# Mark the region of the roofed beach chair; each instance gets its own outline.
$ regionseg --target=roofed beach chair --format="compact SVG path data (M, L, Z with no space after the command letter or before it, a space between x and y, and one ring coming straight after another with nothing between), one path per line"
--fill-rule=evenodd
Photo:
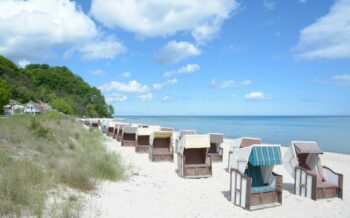
M107 133L106 131L107 136L109 136L113 137L114 131L116 124L117 123L113 121L109 121L108 124Z
M262 139L260 138L246 137L242 137L238 139L237 140L237 144L231 145L229 149L228 160L228 165L227 169L229 173L230 172L230 168L231 164L230 164L232 156L233 153L240 148L248 147L254 144L262 144Z
M90 121L90 128L98 128L99 127L98 124L98 120L96 119L90 119L89 123Z
M174 128L168 127L161 127L161 129L159 130L164 131L174 131Z
M142 127L137 129L136 139L137 143L136 142L135 152L140 153L148 153L149 151L150 142L150 138L153 132L158 131L160 130L160 126L149 126L145 127Z
M122 123L116 123L115 127L114 128L113 135L113 139L116 139L117 140L119 128L121 124Z
M123 128L123 132L121 146L136 146L136 135L137 127L130 126L126 126Z
M212 162L222 162L223 158L223 148L221 147L224 140L224 135L222 134L213 133L209 133L210 139L210 147L208 153L208 154L211 158Z
M121 124L121 126L120 124L118 128L117 141L120 142L122 141L123 131L124 127L129 126L131 125L128 124Z
M109 121L107 119L103 119L102 121L101 128L102 133L106 133L105 134L107 133L108 123Z
M173 138L173 132L171 131L156 131L152 133L150 141L149 153L149 157L151 161L173 161L174 159L173 148L172 144Z
M248 147L241 148L233 153L230 170L230 200L236 205L244 208L250 210L280 205L282 204L282 192L283 176L273 173L273 166L282 164L281 151L281 146L279 145L255 144Z
M212 164L210 156L208 156L208 150L210 147L210 135L185 135L180 139L177 154L178 155L177 162L178 160L177 167L177 172L181 177L188 178L199 178L208 177L212 176Z
M296 195L304 196L313 200L337 197L343 199L343 175L335 172L331 169L325 166L322 166L321 160L319 156L322 152L316 142L308 141L292 141L291 145L285 154L284 159L284 167L295 180L294 191Z
M175 152L177 152L178 148L179 141L180 141L183 136L188 135L195 135L197 133L196 130L180 130L177 137L175 144Z

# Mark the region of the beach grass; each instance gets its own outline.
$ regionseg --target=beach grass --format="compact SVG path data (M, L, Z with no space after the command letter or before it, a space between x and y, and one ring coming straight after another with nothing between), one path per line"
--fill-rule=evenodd
M123 178L124 174L124 168L121 164L119 155L107 151L103 143L103 137L100 131L86 129L80 123L75 122L74 118L55 112L50 113L46 113L35 116L27 115L21 115L0 119L0 216L42 216L45 211L50 209L46 208L45 202L48 197L48 191L63 185L78 191L87 192L95 189L99 180L118 180ZM71 205L79 205L78 200L74 198L69 198L65 202L61 203L62 206L59 214L71 214L69 210L76 207Z

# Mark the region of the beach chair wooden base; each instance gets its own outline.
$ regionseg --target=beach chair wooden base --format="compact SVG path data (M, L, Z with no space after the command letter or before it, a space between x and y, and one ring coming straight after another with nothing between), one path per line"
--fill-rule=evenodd
M135 148L135 152L138 153L148 153L149 151L149 145L136 145Z
M135 148L135 152L138 153L147 153L149 152L149 148L150 136L148 135L142 135L137 137L137 144Z
M208 154L211 158L212 162L222 162L223 160L223 155L221 154L212 153L211 155L210 153Z
M92 123L90 127L90 128L97 129L98 127L98 123Z
M185 150L185 155L179 153L178 154L178 164L177 173L178 173L180 177L187 178L204 178L211 177L212 175L212 165L211 158L208 154L206 157L206 149L189 149ZM187 161L185 156L186 155L187 157Z
M155 162L160 161L168 161L172 162L174 161L174 157L173 152L169 153L159 153L157 154L153 153L150 157L151 161Z
M276 183L274 191L263 192L257 193L251 193L251 178L244 175L236 169L231 168L230 177L230 201L234 203L235 205L239 206L248 210L253 210L265 208L269 207L278 206L282 204L282 191L283 177L274 173L273 174L276 178Z
M294 194L310 198L313 200L333 198L338 198L343 199L343 175L335 172L329 168L323 165L323 172L328 180L328 178L332 177L333 183L337 184L324 184L320 185L317 181L317 175L311 173L305 169L300 167L296 167L295 172L295 181Z
M126 147L135 147L136 145L136 141L122 140L121 146Z
M114 133L113 135L113 132L107 132L107 136L109 137L113 137Z

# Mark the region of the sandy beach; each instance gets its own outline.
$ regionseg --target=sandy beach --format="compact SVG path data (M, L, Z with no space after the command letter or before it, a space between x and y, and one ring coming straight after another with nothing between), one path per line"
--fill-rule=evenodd
M130 177L126 181L116 182L102 182L96 192L86 197L83 217L201 217L231 217L235 216L270 217L350 217L349 183L350 169L349 165L350 159L349 155L333 153L325 153L322 157L323 164L330 167L336 171L344 174L344 201L337 198L315 201L298 196L292 194L293 186L293 179L289 176L282 166L275 167L275 171L283 176L284 185L282 206L252 211L248 211L234 205L228 200L229 192L229 175L226 171L228 154L228 147L234 140L225 139L224 146L224 159L222 163L213 163L213 177L205 179L183 179L176 174L176 155L174 162L150 162L147 154L137 154L132 147L121 147L119 142L110 138L106 138L106 145L110 151L119 153L129 168ZM287 148L283 148L284 153Z

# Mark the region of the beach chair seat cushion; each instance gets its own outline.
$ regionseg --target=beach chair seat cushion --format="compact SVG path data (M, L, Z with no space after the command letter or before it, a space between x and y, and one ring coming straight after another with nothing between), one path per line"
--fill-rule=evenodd
M251 193L257 193L270 192L275 190L275 188L274 184L270 184L272 185L268 185L257 187L251 187Z

